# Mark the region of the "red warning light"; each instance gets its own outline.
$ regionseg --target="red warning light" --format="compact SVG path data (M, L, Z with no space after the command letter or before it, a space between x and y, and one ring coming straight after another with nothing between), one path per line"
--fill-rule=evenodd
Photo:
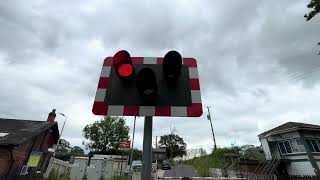
M120 78L125 79L132 77L134 69L130 55L127 51L123 50L121 50L114 55L113 60L113 64L116 69L117 74Z
M130 64L122 64L118 67L117 71L119 76L123 77L127 77L133 74L133 66Z

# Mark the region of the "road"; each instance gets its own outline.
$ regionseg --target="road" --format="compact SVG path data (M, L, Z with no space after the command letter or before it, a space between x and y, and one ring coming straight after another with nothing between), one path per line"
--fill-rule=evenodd
M163 175L165 177L194 177L198 176L198 175L191 166L185 165L179 165L174 168L170 170L166 170Z

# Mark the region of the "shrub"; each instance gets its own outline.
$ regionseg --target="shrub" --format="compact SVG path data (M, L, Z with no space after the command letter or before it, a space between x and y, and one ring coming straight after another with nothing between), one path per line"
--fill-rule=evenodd
M125 180L124 176L112 176L110 180Z

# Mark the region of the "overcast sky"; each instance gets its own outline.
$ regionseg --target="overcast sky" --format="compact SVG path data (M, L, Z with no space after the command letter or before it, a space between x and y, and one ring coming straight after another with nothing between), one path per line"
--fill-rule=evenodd
M63 135L73 145L82 145L82 130L85 125L100 119L101 117L93 115L91 111L103 60L107 56L111 56L120 49L127 49L132 56L164 56L168 50L177 49L183 56L196 58L198 63L203 105L210 105L212 116L218 146L250 144L260 145L257 134L289 121L307 122L320 125L320 56L316 54L320 49L317 43L320 39L320 16L316 17L309 22L305 22L303 15L309 10L305 7L309 1L275 0L241 0L219 1L215 0L199 1L170 0L156 1L113 1L99 0L85 1L73 0L65 1L61 0L51 1L41 0L25 1L1 0L0 7L0 117L36 120L46 120L48 114L53 108L69 117ZM183 137L189 148L202 147L209 150L213 144L209 121L206 120L206 110L201 118L154 118L153 131L154 138L170 132L170 128L175 127L179 135ZM135 147L142 148L143 118L138 118ZM127 123L132 130L133 118L127 117ZM61 129L63 117L57 115L57 120Z

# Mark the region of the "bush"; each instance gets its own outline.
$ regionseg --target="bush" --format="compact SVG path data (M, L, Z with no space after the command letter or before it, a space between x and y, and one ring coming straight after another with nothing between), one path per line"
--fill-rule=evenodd
M188 160L187 160L186 164L189 165L193 166L200 176L209 176L209 168L222 168L225 164L226 162L224 157L224 153L232 151L232 149L230 148L218 148L210 154L208 155L204 155L200 157L196 157L192 159Z
M170 159L169 162L171 166L176 166L176 161L175 163L174 159Z
M99 179L100 180L105 180L104 176L102 174Z
M125 180L124 176L112 176L110 180Z

